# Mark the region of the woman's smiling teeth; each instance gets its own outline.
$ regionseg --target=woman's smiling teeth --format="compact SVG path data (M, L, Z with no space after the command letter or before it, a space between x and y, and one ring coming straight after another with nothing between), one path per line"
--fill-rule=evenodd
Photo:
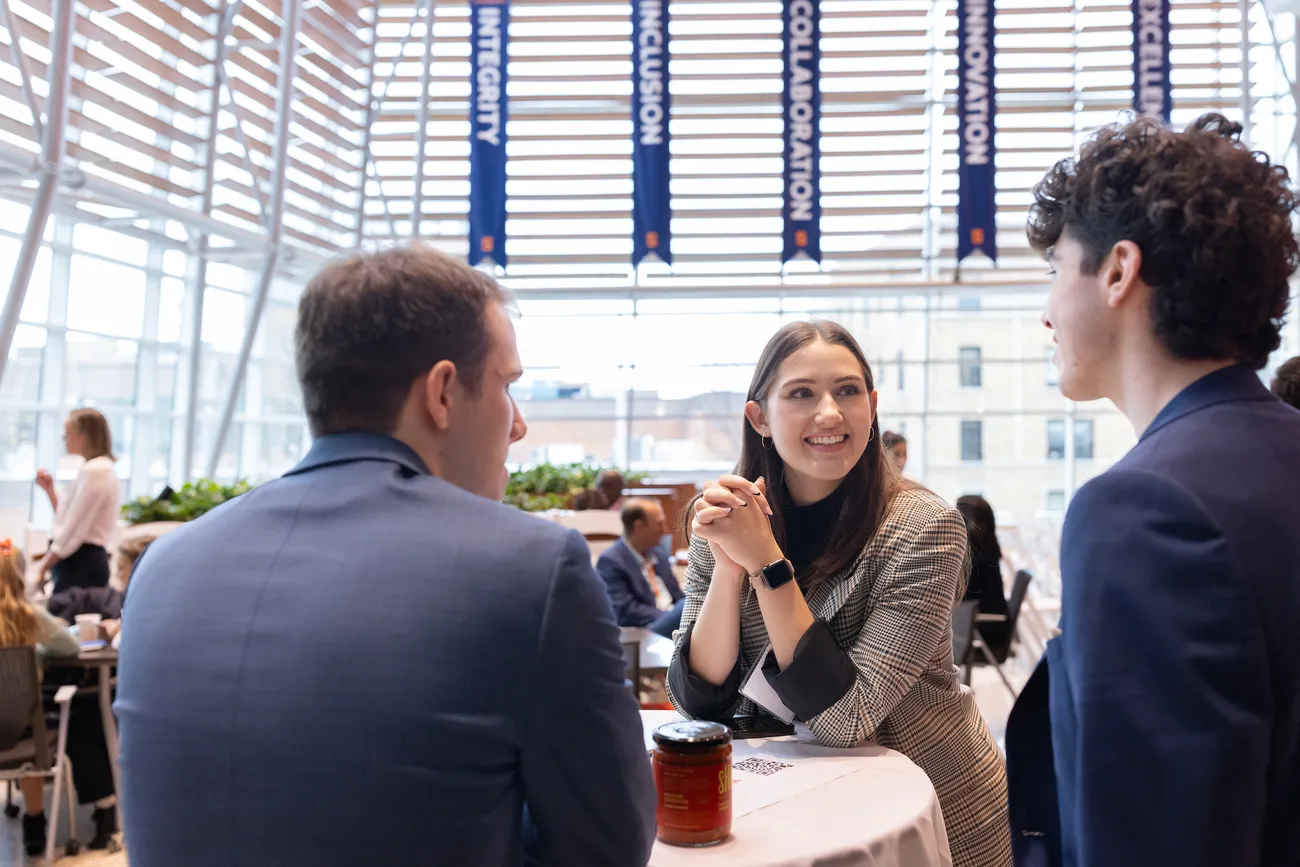
M806 438L806 441L813 445L836 445L843 442L847 439L847 434L839 434L831 436L815 436Z

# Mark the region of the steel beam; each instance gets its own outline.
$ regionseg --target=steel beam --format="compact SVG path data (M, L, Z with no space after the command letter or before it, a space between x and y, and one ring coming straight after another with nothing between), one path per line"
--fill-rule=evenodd
M52 23L50 37L49 94L42 146L39 182L3 309L0 313L0 382L2 382L9 352L18 324L30 280L61 176L65 142L68 102L70 92L75 8L74 0L51 0ZM11 41L15 41L11 30Z
M374 122L376 113L382 114L382 105L386 98L388 91L396 76L398 67L404 56L406 47L414 36L416 20L414 18L408 25L407 32L399 44L397 53L391 62L391 67L388 75L381 87L377 97L372 92L368 94L367 113L367 135ZM390 197L383 194L383 178L379 172L378 166L368 146L363 154L364 176L365 181L369 180L372 169L389 227L390 235L395 238L398 236L395 218L390 206ZM376 28L378 21L378 9L376 5ZM374 44L377 50L377 29Z
M199 232L189 257L190 283L188 289L191 299L190 307L186 414L184 420L181 481L191 481L198 434L197 423L201 384L202 328L210 247L210 238L208 232ZM222 73L227 51L226 42L243 0L236 0L232 5L222 0L214 55L204 162L204 185L201 202L202 213L210 217L214 199L215 171L218 156L219 118L221 105Z
M373 18L370 45L370 55L365 87L366 103L361 154L360 180L356 216L356 233L355 245L359 250L364 242L365 211L369 174L370 151L372 144L372 131L375 114L375 104L373 90L377 59L379 8L377 1L372 7Z
M425 28L423 36L421 62L420 95L417 107L416 158L410 234L412 240L420 238L423 205L427 136L427 131L429 120L429 90L431 82L433 60L432 55L434 40L434 0L424 0L424 8Z
M58 198L72 205L82 202L118 208L128 208L179 222L191 229L210 232L254 249L266 249L266 239L263 234L226 223L203 214L194 209L175 204L161 197L150 195L98 176L66 172ZM24 149L0 141L0 164L13 168L15 172L39 179L41 172L40 159Z
M293 86L297 62L296 43L300 22L301 0L283 0L281 29L278 110L275 132L269 218L267 222L270 247L259 280L215 437L207 467L209 477L215 477L219 460L235 411L257 331L266 306L279 257L283 226L284 198L293 102Z
M218 98L223 84L227 97L227 104L234 120L232 132L242 151L242 161L250 177L250 185L256 196L259 207L259 221L265 228L268 217L268 200L258 173L251 156L251 144L243 128L244 118L244 110L235 102L235 95L228 75L224 69L224 55L223 62L217 69L219 85L218 90Z

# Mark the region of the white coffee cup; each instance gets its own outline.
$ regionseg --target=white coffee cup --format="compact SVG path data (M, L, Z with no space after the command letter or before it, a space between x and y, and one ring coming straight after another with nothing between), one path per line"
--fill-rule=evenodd
M79 640L84 642L93 641L101 638L101 632L102 614L81 614L74 617Z

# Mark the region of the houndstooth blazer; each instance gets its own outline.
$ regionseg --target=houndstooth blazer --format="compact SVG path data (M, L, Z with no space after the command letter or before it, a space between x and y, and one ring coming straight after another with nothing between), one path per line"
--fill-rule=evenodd
M821 744L850 748L868 740L903 753L926 772L938 792L955 867L1008 867L1012 864L1004 762L969 689L961 684L951 651L951 612L964 591L967 536L963 517L931 492L915 487L896 494L879 529L852 568L808 594L807 602L814 616L827 622L840 648L847 652L857 671L857 681L830 707L805 722ZM686 576L686 600L672 664L680 669L683 640L699 615L715 564L706 541L696 538L692 544ZM740 664L747 673L769 641L755 592L749 588L741 598ZM756 711L752 700L737 694L732 713L747 714ZM689 716L670 684L668 695L677 709Z

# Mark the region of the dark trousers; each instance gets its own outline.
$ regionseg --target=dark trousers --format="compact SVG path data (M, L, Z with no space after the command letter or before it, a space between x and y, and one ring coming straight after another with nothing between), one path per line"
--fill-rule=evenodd
M70 704L66 751L72 766L73 777L79 803L88 804L110 796L115 793L105 734L97 695L79 693ZM52 699L53 693L61 685L93 685L97 677L97 672L68 669L48 669L42 687L46 697L47 727L57 726L57 716L49 717L58 710Z
M109 559L107 550L99 545L83 544L78 550L55 565L52 570L54 583L53 593L59 593L74 587L96 588L108 586L109 580Z

